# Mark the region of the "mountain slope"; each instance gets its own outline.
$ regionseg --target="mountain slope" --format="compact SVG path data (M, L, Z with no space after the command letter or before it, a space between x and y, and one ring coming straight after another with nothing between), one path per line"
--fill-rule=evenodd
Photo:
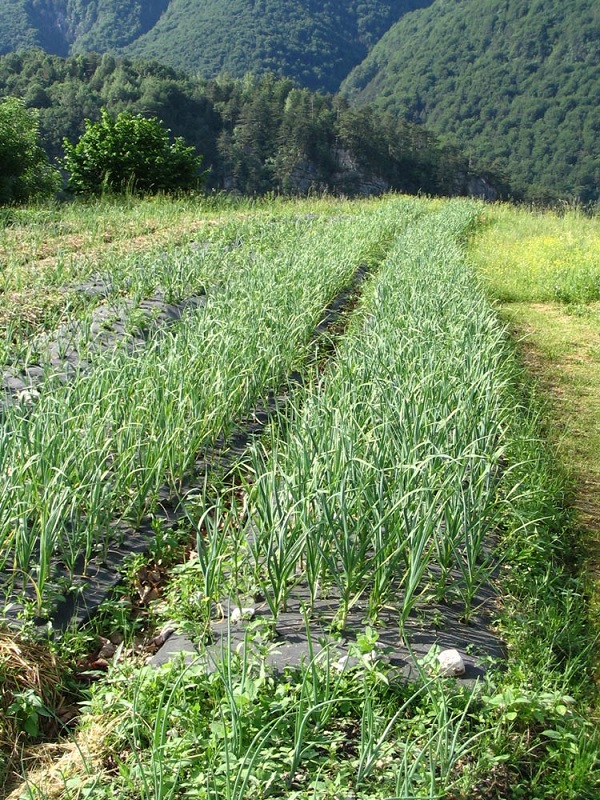
M85 52L117 52L144 59L152 58L209 78L223 71L237 77L246 73L271 71L287 76L312 89L336 91L351 69L362 61L371 47L393 23L408 11L430 5L432 0L261 0L97 0L0 0L0 53L36 46L58 55Z
M466 149L473 160L488 164L505 174L513 186L528 199L568 195L590 201L598 199L600 178L600 59L599 55L600 5L597 0L483 0L438 0L427 9L404 17L385 34L363 63L344 82L342 91L355 103L374 102L376 106L408 120L424 122L431 130L442 133Z
M142 3L130 0L0 0L0 53L4 53L38 46L50 53L64 56L72 52L82 52L96 50L103 52L127 45L152 27L169 4L169 0L146 0Z
M14 50L25 49L37 46L41 46L39 32L31 22L28 12L28 0L0 0L0 53L5 53Z
M403 120L422 123L467 154L474 171L490 169L510 182L516 196L528 199L574 198L594 202L600 197L600 0L93 0L0 0L0 53L36 46L54 54L106 52L159 61L207 79L224 72L232 76L271 71L312 89L335 92L340 87L353 105L368 103ZM127 88L122 86L122 102L127 103Z
M428 5L432 0L324 0L231 0L227 3L217 0L173 0L167 11L151 31L126 48L126 54L147 58L165 59L171 65L196 71L207 78L224 71L237 77L249 71L270 71L291 77L309 88L335 92L351 69L363 60L369 49L402 14L417 7Z

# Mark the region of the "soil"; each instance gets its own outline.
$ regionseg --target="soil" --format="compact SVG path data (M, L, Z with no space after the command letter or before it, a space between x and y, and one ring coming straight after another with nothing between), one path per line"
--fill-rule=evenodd
M329 662L337 670L364 669L377 660L389 665L397 675L414 680L423 668L420 663L434 648L458 650L465 664L465 673L455 679L469 686L482 677L491 660L498 662L506 656L501 639L493 630L493 621L498 609L498 599L488 579L479 589L474 599L476 611L466 623L462 617L464 607L460 604L446 604L423 601L411 612L403 636L399 628L399 610L393 601L382 610L375 626L368 622L366 604L360 601L351 608L344 630L338 632L334 624L340 603L332 592L328 598L317 600L310 616L303 611L310 603L308 587L301 583L295 590L286 610L280 613L275 626L266 603L246 603L256 611L251 621L232 622L233 601L222 603L226 616L211 625L211 638L208 644L195 645L190 636L175 631L148 663L157 668L181 656L187 664L198 663L211 673L223 660L226 649L261 660L277 673L309 664L312 658ZM357 637L364 634L366 626L372 627L377 638L372 650L362 653L357 652Z

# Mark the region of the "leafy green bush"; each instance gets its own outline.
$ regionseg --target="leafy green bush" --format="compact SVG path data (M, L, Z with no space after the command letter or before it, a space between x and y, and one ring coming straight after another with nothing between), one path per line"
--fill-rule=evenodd
M33 199L39 199L53 195L60 185L60 174L49 162L47 155L41 147L38 124L38 114L36 110L26 108L22 100L14 97L6 97L0 104L0 204L23 202Z
M131 190L142 193L152 193L197 187L201 179L200 172L202 157L195 154L194 148L186 145L182 138L177 136L172 143L168 131L156 117L147 118L140 114L122 112L114 119L105 108L101 110L101 121L94 123L86 119L86 129L76 145L64 140L65 157L62 163L69 174L68 189L79 194L97 194L107 190L118 192Z

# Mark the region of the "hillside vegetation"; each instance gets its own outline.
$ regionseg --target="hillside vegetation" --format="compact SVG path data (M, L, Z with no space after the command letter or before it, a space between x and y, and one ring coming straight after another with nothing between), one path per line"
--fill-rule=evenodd
M267 73L291 79L298 87L327 92L341 92L352 106L374 105L375 110L406 122L423 124L446 144L461 151L473 172L489 171L503 178L515 198L543 202L568 199L591 204L599 198L600 80L600 52L597 43L600 26L600 5L594 0L538 0L528 3L519 0L328 0L320 4L310 0L156 0L144 3L125 0L0 0L0 54L34 48L63 56L96 52L134 59L154 59L173 68L187 70L192 81ZM138 98L125 82L111 101L131 111ZM62 98L29 98L30 105L63 105ZM87 88L78 102L96 112L95 100L86 98ZM196 97L183 116L193 118ZM69 110L67 123L80 126ZM44 86L45 76L31 75ZM62 93L75 92L75 86L67 86Z
M206 77L213 77L223 71L238 77L248 72L272 71L292 78L308 88L335 92L351 69L362 61L370 48L392 24L408 11L431 4L431 0L328 0L320 4L311 0L231 0L225 4L219 0L152 0L142 3L125 0L40 0L12 3L2 0L0 11L0 53L37 46L58 55L95 51L99 52L116 51L143 58L155 58L174 67L187 69Z
M369 107L353 110L343 98L322 95L295 86L290 79L279 79L271 74L235 80L227 77L207 82L152 62L133 62L95 54L76 56L64 59L38 51L0 56L0 96L13 95L24 98L27 105L39 109L40 131L50 157L62 157L64 136L74 143L83 132L85 119L99 120L101 106L114 115L124 110L158 116L176 136L182 136L204 156L203 166L210 171L205 182L210 188L225 188L251 194L276 191L305 193L310 190L363 194L378 193L389 188L445 194L477 193L486 188L469 172L467 163L454 148L444 148L422 127L373 113Z
M66 56L74 49L106 51L126 45L152 27L169 4L169 0L146 0L142 3L125 0L108 0L101 3L97 0L20 0L15 2L4 0L0 5L0 53L38 46L51 53Z
M238 77L249 71L271 71L291 77L308 88L337 92L343 79L353 67L362 61L370 48L392 24L408 11L429 4L432 0L351 0L317 3L312 0L234 0L225 4L218 0L173 0L165 14L149 32L126 48L126 54L146 58L157 58L175 66L193 70L206 77L211 77L223 71Z
M548 0L525 3L512 0L468 0L458 3L437 1L433 5L396 23L343 85L344 94L359 104L369 102L404 119L418 121L458 143L473 160L490 165L506 175L514 188L525 197L574 196L590 201L599 198L598 143L600 128L600 59L598 41L600 26L600 5L594 0Z

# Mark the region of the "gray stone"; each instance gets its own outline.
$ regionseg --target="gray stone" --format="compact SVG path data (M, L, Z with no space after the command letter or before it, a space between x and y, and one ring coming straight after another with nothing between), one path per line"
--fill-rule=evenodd
M12 375L5 375L3 381L5 388L14 393L18 393L26 389L26 384L22 379Z
M194 662L198 657L198 652L196 647L186 634L173 633L165 642L158 652L147 660L147 664L156 668L160 667L184 655L184 663L188 665Z

